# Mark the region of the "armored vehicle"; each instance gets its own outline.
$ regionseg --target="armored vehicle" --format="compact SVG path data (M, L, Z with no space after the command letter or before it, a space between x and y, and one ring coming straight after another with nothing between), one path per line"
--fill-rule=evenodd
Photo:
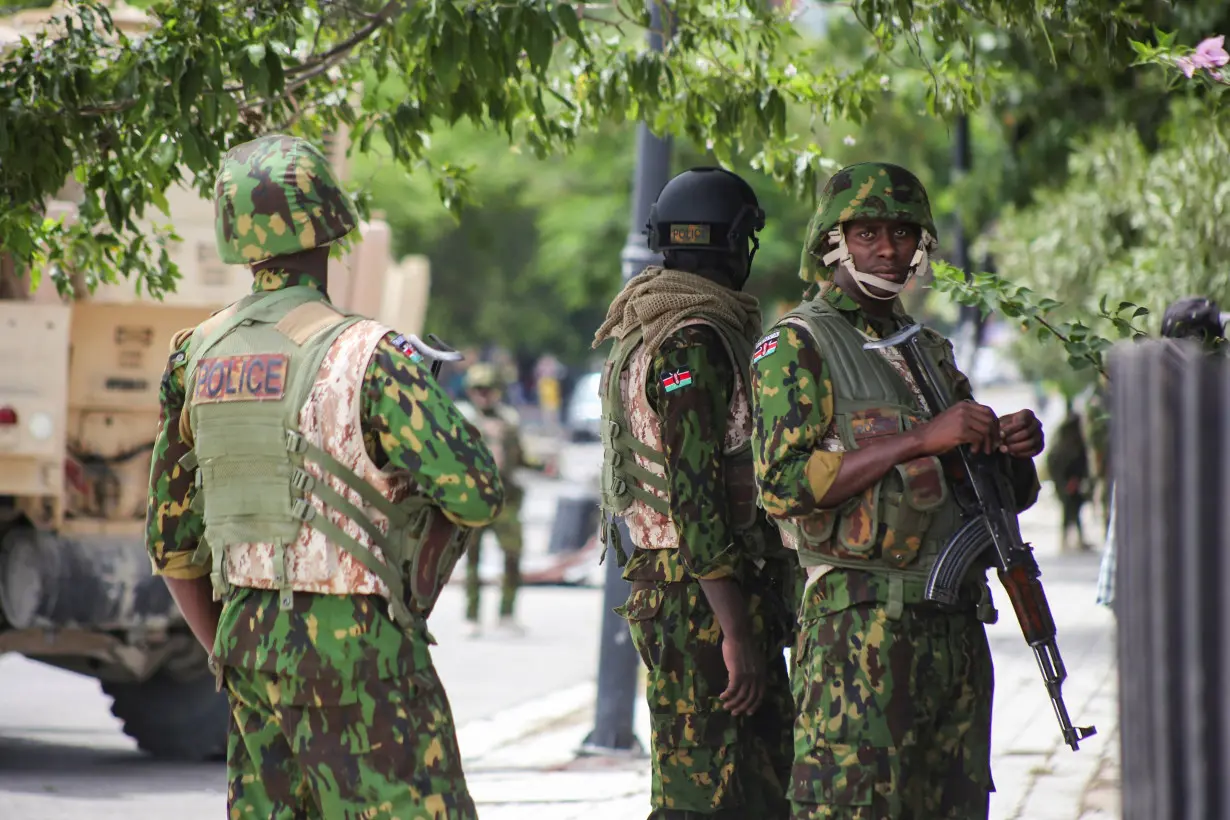
M177 291L160 301L137 296L133 283L124 281L88 292L78 271L73 299L62 299L48 279L31 294L29 276L0 250L0 653L10 652L97 679L113 700L112 711L139 747L157 757L192 761L224 756L228 704L206 669L205 653L190 634L162 580L152 574L144 543L146 493L158 413L159 384L174 331L193 325L248 292L252 276L245 267L222 265L215 250L212 204L188 189L168 190L169 220L181 240L170 251L182 274ZM421 333L428 283L427 260L414 256L395 266L389 259L389 226L373 218L344 257L331 262L330 294L339 306L372 316L406 333ZM74 189L70 183L46 207L49 216L75 217ZM328 138L326 148L344 178L344 132Z

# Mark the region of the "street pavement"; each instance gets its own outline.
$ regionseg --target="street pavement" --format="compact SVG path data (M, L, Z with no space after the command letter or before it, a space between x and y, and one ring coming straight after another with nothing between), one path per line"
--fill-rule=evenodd
M430 623L439 645L432 651L452 702L470 787L483 820L630 820L648 815L648 758L632 755L620 758L578 757L576 751L593 725L602 590L591 587L534 587L523 590L518 607L527 635L513 638L489 631L476 640L463 637L461 584L447 587ZM1119 817L1113 617L1094 603L1098 553L1059 553L1058 510L1048 485L1039 504L1021 518L1024 536L1034 544L1059 630L1059 644L1070 675L1063 692L1076 725L1096 724L1099 732L1075 753L1063 745L1031 651L1025 644L1001 590L995 589L1000 621L988 629L996 666L992 820L1107 820ZM225 816L225 778L222 764L183 765L153 762L138 752L108 712L109 703L93 680L12 656L0 657L0 817L45 820L177 818L195 820ZM594 448L582 446L561 454L561 481L531 480L525 515L527 561L543 559L556 498L587 492ZM1032 395L1012 389L986 392L984 399L1002 413L1031 405ZM637 701L635 729L643 745L648 743L648 716L642 698ZM484 588L484 618L494 622L497 589ZM483 569L496 569L499 551L488 548ZM1088 514L1086 533L1098 533L1094 514Z

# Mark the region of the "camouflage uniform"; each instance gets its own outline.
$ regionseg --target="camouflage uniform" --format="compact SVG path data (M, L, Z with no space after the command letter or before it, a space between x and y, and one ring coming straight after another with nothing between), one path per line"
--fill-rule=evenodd
M633 641L649 673L647 688L653 735L652 820L689 820L693 818L785 818L784 790L789 770L790 726L793 710L783 650L793 634L792 606L796 603L798 574L769 522L759 513L757 526L737 539L731 527L723 475L722 434L736 381L734 368L713 328L692 324L668 336L650 362L645 381L648 400L660 420L666 452L670 521L679 536L677 549L643 549L640 541L627 563L623 577L633 582L632 594L619 612L629 620ZM728 684L719 623L697 579L739 577L751 615L754 642L764 654L768 676L765 699L754 715L732 716L717 699ZM667 392L662 380L682 371L692 374L688 387ZM766 562L762 569L753 564L758 555ZM635 542L638 535L635 523L629 522ZM737 401L747 401L740 386Z
M365 594L329 594L295 591L289 602L278 589L229 584L213 651L233 709L227 754L229 817L399 818L403 820L472 820L477 814L466 786L450 706L431 659L426 629L406 629L391 619L388 589L373 581ZM351 369L358 394L350 397L361 428L334 432L356 438L355 446L376 468L425 494L450 522L467 527L484 526L498 514L504 494L489 451L435 382L416 351L397 333L373 338L374 349L362 370ZM297 139L277 135L241 145L227 154L218 187L218 240L224 261L251 263L326 244L348 233L357 221L351 205L314 147ZM198 506L195 471L185 466L204 431L189 429L186 386L193 328L176 334L162 382L160 424L153 457L147 515L147 543L156 574L194 580L211 574L194 556L205 534L209 505ZM284 293L301 286L320 288L320 280L273 266L255 273L253 293ZM227 553L227 572L244 572ZM343 552L347 573L357 571ZM326 589L337 577L322 580Z
M633 641L648 671L647 696L652 721L652 820L690 820L694 818L785 818L788 807L783 796L789 765L790 693L783 652L793 633L792 609L798 593L798 574L771 525L755 506L750 461L746 448L749 436L744 369L732 364L739 358L715 326L694 316L674 323L651 353L645 342L621 336L608 359L600 390L604 398L604 424L608 433L621 422L637 442L636 469L650 471L635 483L641 493L653 492L658 510L637 499L622 513L636 550L627 559L616 539L613 545L633 586L627 602L616 610L629 621ZM699 580L737 579L748 609L752 643L762 654L767 672L766 693L757 712L733 716L718 698L728 685L720 624ZM623 460L607 437L603 485L625 481L610 471ZM664 270L664 277L686 277L671 286L684 290L700 277ZM661 467L644 460L645 447L662 455ZM618 539L612 525L605 537Z
M845 448L836 428L834 369L859 367L860 362L834 359L835 350L823 347L807 323L789 314L769 334L752 368L753 448L762 503L768 515L797 528L783 530L804 561L799 538L812 539L822 556L807 563L808 582L799 616L799 633L792 659L792 683L798 715L794 727L794 763L789 790L794 820L924 820L986 818L991 790L990 743L993 667L982 621L991 619L990 600L984 577L967 579L959 608L945 612L921 602L921 586L886 570L891 561L907 566L921 541L893 530L885 505L902 503L879 492L889 476L832 511L817 507L836 479ZM838 172L825 190L804 251L801 277L815 284L833 275L833 225L857 218L903 219L924 226L920 245L935 241L925 194L915 179L899 169L869 164ZM827 280L816 298L831 322L845 322L867 338L882 338L912 322L897 302L890 318L871 317L848 295ZM1013 460L1016 496L1026 507L1037 498L1037 480L1030 460ZM957 369L950 344L944 343L941 370L957 400L970 397L969 383ZM898 431L897 419L883 432L876 411L855 411L854 441L866 434ZM910 394L917 393L900 357L888 362ZM945 481L937 462L932 478ZM925 530L928 540L945 534Z
M491 406L481 408L473 402L459 402L458 407L466 417L482 434L485 442L492 452L505 489L505 501L503 511L487 529L494 533L505 558L499 612L502 624L511 627L517 593L521 581L520 564L523 546L523 528L520 514L525 491L515 479L514 470L519 467L540 469L541 465L526 456L519 431L520 418L513 408L497 398ZM472 623L479 622L481 542L476 541L467 553L466 588L466 620ZM468 391L483 389L500 390L502 381L492 365L474 364L466 371L465 386Z

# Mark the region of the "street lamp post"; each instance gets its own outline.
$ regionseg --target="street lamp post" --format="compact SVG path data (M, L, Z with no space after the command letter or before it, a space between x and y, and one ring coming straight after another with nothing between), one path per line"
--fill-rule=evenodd
M641 754L644 748L634 733L633 724L640 659L632 643L627 623L613 610L627 600L630 587L612 554L606 556L595 725L583 742L580 752L589 755ZM663 257L649 250L644 230L652 204L669 179L671 139L656 137L643 121L638 127L636 168L634 177L630 231L621 255L622 279L625 283L651 265L661 263ZM648 40L650 50L662 52L662 6L651 0L651 24ZM621 518L616 523L626 552L632 549L628 528Z
M959 366L967 375L972 372L981 340L983 325L983 318L979 306L963 306L959 308L957 339ZM962 114L956 118L953 139L953 171L955 180L961 180L968 173L971 159L968 115ZM958 207L950 248L952 264L966 273L966 279L970 279L969 244L963 221L963 211Z

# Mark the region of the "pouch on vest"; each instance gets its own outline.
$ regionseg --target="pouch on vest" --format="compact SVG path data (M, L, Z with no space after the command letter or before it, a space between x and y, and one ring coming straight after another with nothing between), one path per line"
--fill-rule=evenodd
M916 560L934 512L948 500L947 487L939 460L934 457L922 457L897 466L881 479L834 510L807 517L802 523L804 534L820 553L841 559L884 560L897 567L906 567ZM914 418L903 419L898 412L890 409L878 408L852 412L846 421L848 434L854 449L865 447L876 439L901 433L918 423Z

